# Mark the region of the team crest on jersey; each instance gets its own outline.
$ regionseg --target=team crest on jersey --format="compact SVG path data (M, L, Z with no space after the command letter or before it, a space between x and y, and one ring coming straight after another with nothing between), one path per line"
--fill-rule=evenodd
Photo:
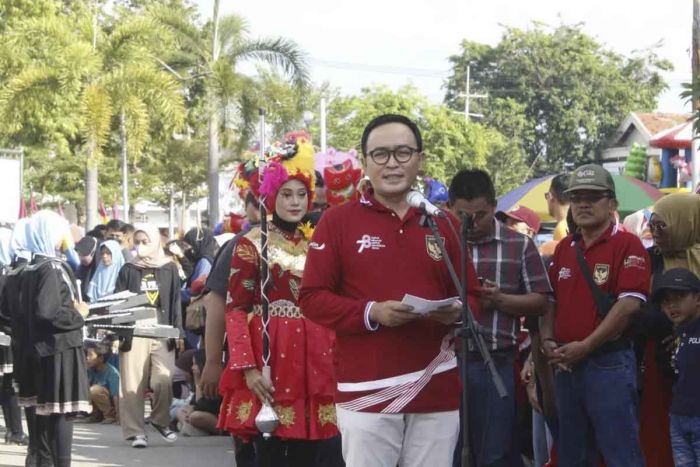
M593 278L596 284L600 286L606 283L609 279L610 265L606 264L595 264L593 274Z
M443 256L437 241L433 236L426 235L425 239L426 245L426 252L433 260L438 261L442 260ZM443 242L444 245L444 238L441 237Z

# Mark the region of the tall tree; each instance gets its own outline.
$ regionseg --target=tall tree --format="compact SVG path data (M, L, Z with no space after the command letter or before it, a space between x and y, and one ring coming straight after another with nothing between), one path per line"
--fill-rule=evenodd
M218 23L210 23L201 30L175 17L166 9L160 9L160 18L177 36L183 53L168 64L174 72L204 92L205 98L204 106L208 122L209 169L208 188L210 218L214 223L219 214L218 203L219 199L218 178L214 176L220 155L219 147L222 142L232 146L234 150L240 151L252 134L257 113L257 83L254 79L239 72L236 67L241 62L250 61L271 66L282 72L289 81L299 88L305 87L309 80L305 54L293 41L283 38L255 38L250 36L248 25L240 15L229 15L221 17Z
M471 107L485 115L485 123L510 134L511 117L524 123L522 135L514 135L527 154L528 163L535 164L542 171L558 171L564 163L578 163L597 157L626 114L631 111L651 111L655 107L658 96L667 87L660 73L672 68L670 62L661 59L650 49L626 56L613 52L585 33L579 25L561 25L553 28L536 22L529 30L506 28L500 42L494 47L466 40L462 42L459 53L451 57L452 72L447 81L445 102L452 108L463 110L467 65L471 67L471 92L487 93L490 98L482 102L474 102Z
M27 121L38 116L42 126L64 121L62 128L41 130L40 135L46 140L37 142L50 146L60 144L62 150L85 155L85 193L87 224L89 228L97 223L98 169L113 128L120 128L122 150L128 149L137 157L151 130L168 134L182 122L184 111L180 89L171 76L156 66L150 44L163 42L167 31L151 18L134 15L110 18L97 9L82 8L66 13L49 14L43 17L21 21L4 35L6 40L0 55L11 61L15 56L14 74L9 76L0 94L0 121L15 121L5 132L20 140ZM154 122L158 122L158 128L152 128Z
M458 170L465 168L482 168L492 175L499 195L523 183L530 174L524 160L524 154L518 146L511 143L498 131L473 122L467 122L464 116L445 107L431 103L412 86L407 86L395 91L382 87L364 88L359 95L346 97L337 96L330 100L328 120L328 145L345 150L354 148L360 151L360 138L365 125L373 118L383 113L400 113L414 118L422 132L426 157L423 175L428 175L448 183ZM318 128L314 124L312 134L317 134ZM324 92L333 94L332 89Z

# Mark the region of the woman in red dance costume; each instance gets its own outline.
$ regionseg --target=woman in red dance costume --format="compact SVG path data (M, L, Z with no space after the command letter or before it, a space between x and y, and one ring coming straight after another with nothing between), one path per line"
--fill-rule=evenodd
M262 375L263 324L261 316L262 304L260 285L261 263L260 243L261 233L258 227L239 239L232 257L226 312L226 327L228 338L229 361L221 380L220 389L223 399L218 426L247 441L256 442L256 455L266 457L262 465L313 466L319 441L337 436L334 399L335 383L333 364L334 332L305 319L297 304L302 274L311 235L309 224L300 223L311 206L314 184L313 149L307 142L299 141L293 145L285 146L264 170L260 194L266 197L266 206L273 218L268 224L268 266L270 281L266 291L269 302L269 321L271 382ZM274 408L280 422L271 439L262 441L254 421L264 401Z

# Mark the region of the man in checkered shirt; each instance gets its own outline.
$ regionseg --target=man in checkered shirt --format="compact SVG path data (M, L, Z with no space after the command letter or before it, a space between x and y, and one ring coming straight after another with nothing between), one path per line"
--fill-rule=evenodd
M472 436L471 442L476 464L482 467L515 467L523 465L519 455L518 438L515 433L516 421L514 368L521 317L544 315L552 291L545 267L533 241L525 235L509 229L495 218L497 201L493 184L488 174L480 170L462 170L452 180L449 190L449 208L457 216L468 215L472 222L468 237L469 246L477 274L482 282L481 300L482 308L477 318L483 330L484 337L509 395L504 399L499 398L479 353L470 347L467 360L469 402L468 413L469 432Z

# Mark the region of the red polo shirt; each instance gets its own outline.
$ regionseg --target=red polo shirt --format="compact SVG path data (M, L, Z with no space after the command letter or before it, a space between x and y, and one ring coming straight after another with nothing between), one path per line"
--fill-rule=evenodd
M611 225L597 240L587 247L579 240L584 253L585 260L597 284L604 292L615 295L618 299L627 296L633 296L645 301L649 290L651 270L650 259L640 240L632 234L619 230L615 224ZM555 251L549 271L549 275L556 299L556 313L554 325L554 339L562 343L582 340L592 333L601 321L596 309L592 293L578 265L573 235L570 234L561 241Z
M366 307L371 301L401 300L406 293L433 300L457 296L447 269L433 240L430 229L419 224L421 213L412 207L402 219L370 196L361 200L334 207L325 212L313 235L305 265L299 305L306 317L337 332L336 375L339 385L346 383L359 383L363 385L424 370L439 353L442 339L451 332L449 327L428 319L423 319L398 327L382 327L371 331L365 320ZM459 386L457 370L453 369L433 375L430 381L402 411L407 414L456 410L459 406ZM449 255L459 272L459 249L457 240L444 219L437 219ZM476 313L478 305L476 294L478 283L472 266L469 276L470 305ZM340 391L336 392L336 402L346 402L377 391ZM377 413L389 404L385 401L364 410ZM457 230L459 222L452 218Z

